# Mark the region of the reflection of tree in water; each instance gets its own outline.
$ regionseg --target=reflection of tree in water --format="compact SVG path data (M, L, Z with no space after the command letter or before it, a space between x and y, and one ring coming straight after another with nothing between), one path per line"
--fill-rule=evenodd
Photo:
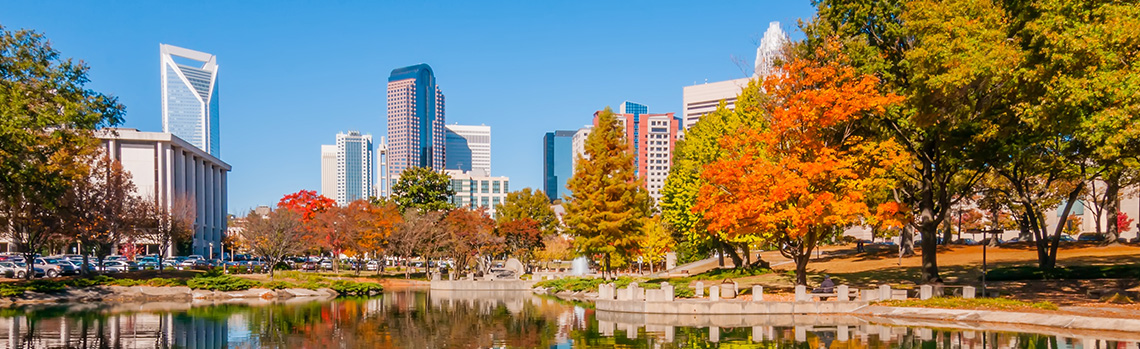
M552 346L557 329L557 316L548 316L549 311L532 302L523 302L517 313L510 311L505 303L491 299L451 300L432 305L428 294L406 292L385 295L404 301L405 306L385 308L386 318L377 320L372 326L391 335L396 346L410 348L482 348L498 346L535 348Z

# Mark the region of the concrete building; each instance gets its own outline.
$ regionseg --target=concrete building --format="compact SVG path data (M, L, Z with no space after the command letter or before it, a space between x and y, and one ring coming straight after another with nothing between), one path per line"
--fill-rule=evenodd
M215 55L165 44L160 44L161 74L161 87L163 132L171 133L211 155L220 159L220 134L218 84L218 66Z
M592 125L586 125L575 132L571 140L572 157L571 166L571 171L577 170L577 163L579 158L588 159L589 157L585 150L586 141L594 126Z
M451 202L458 207L465 207L475 209L484 209L493 219L495 216L495 207L504 202L509 189L509 178L504 176L493 177L486 173L467 172L455 170L447 170L444 172L451 177L452 189L457 193L452 197Z
M564 196L571 196L570 192L566 187L567 180L572 176L574 171L573 164L574 159L573 140L577 131L559 130L546 133L543 139L544 158L543 169L544 176L543 191L551 201L560 199Z
M692 85L683 87L683 95L682 116L684 129L688 130L704 115L716 110L717 106L723 101L730 110L735 109L735 101L743 89L748 85L749 81L770 75L776 71L774 65L780 58L783 48L788 43L788 36L780 27L779 22L772 21L769 25L757 50L753 76L749 78L743 78L717 82Z
M337 190L337 145L321 145L321 182L319 194L330 198L335 197Z
M145 198L153 198L168 207L178 198L186 198L193 201L196 210L195 221L196 230L191 241L192 254L221 256L223 234L227 229L228 172L232 169L228 164L170 133L148 132L121 128L100 130L96 134L111 158L120 162L125 170L130 173L138 196Z
M360 199L368 199L373 193L375 173L372 139L372 135L363 135L355 130L347 133L337 133L336 138L336 164L337 168L336 177L336 194L335 199L338 205L346 205L350 202Z
M391 72L388 82L387 99L387 128L389 179L388 188L399 177L403 170L412 167L427 167L441 172L445 167L445 106L444 96L436 83L433 71L426 63L395 69Z
M661 196L660 191L671 167L672 161L672 153L676 146L676 142L679 136L679 121L675 118L673 113L657 114L649 114L644 106L638 105L639 109L629 109L624 102L621 111L634 111L638 113L618 113L614 114L623 127L626 139L634 153L635 174L645 181L645 187L651 196L657 201ZM597 128L601 111L594 113L594 124Z
M376 171L379 177L375 182L376 183L373 189L374 195L378 197L388 197L390 193L389 169L387 160L388 156L387 149L387 143L385 137L381 137L380 142L375 144L374 160L377 162L377 167Z
M454 124L445 126L446 135L445 140L446 170L454 170L491 173L491 127L484 125L460 125Z

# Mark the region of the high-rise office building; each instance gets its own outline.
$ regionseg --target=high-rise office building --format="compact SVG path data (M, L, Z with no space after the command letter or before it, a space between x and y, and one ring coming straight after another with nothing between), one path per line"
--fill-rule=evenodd
M579 158L588 159L589 157L585 150L586 141L593 129L593 125L586 125L575 132L571 140L572 155L571 166L573 172L577 169Z
M560 130L546 133L543 139L544 151L544 163L543 167L544 175L543 190L550 200L560 199L571 194L566 187L567 180L572 176L574 171L573 164L574 158L573 141L576 131Z
M394 69L389 76L387 95L387 128L389 181L393 182L398 179L404 169L411 167L425 167L440 171L445 168L445 127L444 96L436 83L433 71L426 63Z
M374 175L373 146L371 135L363 135L355 131L351 131L347 133L338 133L336 137L337 157L337 182L335 199L338 205L346 205L350 202L360 199L367 199L372 195Z
M486 174L475 173L456 170L446 170L445 173L451 177L451 185L456 194L451 197L451 203L459 207L484 210L494 219L497 206L503 203L509 190L509 178L502 176L493 177Z
M160 44L163 132L173 134L215 157L220 157L220 133L218 87L218 66L215 55L165 44Z
M491 126L481 125L477 126L471 125L446 125L445 147L446 161L445 169L452 170L470 171L490 175L491 171Z
M649 114L643 105L638 109L625 108L625 102L619 111L636 111L640 113L615 113L614 115L622 128L630 149L634 150L635 174L644 180L644 184L650 195L656 200L661 198L660 191L671 167L672 161L672 155L678 138L679 124L673 113L655 114ZM598 125L601 110L594 114L594 126Z
M337 195L337 157L338 151L336 145L321 145L321 179L320 194L326 197L333 198Z
M788 36L780 27L779 22L773 21L769 26L761 40L754 66L754 75L750 78L745 78L688 86L683 87L683 106L682 110L683 126L685 130L689 129L704 115L716 110L717 106L723 101L728 109L734 109L736 100L740 93L748 84L750 80L763 77L774 73L774 65L782 53L783 47L788 43Z
M381 141L375 145L375 160L378 164L377 169L377 173L379 177L375 184L374 191L376 197L388 197L390 194L390 187L388 161L387 143L385 137L381 137Z

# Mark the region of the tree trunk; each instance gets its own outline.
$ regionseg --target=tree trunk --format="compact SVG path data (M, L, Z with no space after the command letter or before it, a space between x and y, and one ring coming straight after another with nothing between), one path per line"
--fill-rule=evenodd
M920 196L919 205L918 228L922 245L922 284L941 283L937 261L937 239L940 220L935 211L936 200L935 195L933 165L924 163L922 178L919 189Z
M749 246L746 242L742 247L743 252L745 260L744 262L746 267L750 266L752 264L751 253Z
M810 257L810 251L798 256L794 259L796 271L795 270L796 278L796 285L807 285L806 272L806 266Z
M910 257L915 255L914 248L914 241L913 224L909 223L903 225L900 234L900 239L899 246L901 253L903 257Z
M1112 171L1105 179L1106 183L1105 196L1105 209L1107 212L1105 216L1106 225L1105 244L1112 244L1117 242L1120 234L1117 220L1120 209L1119 205L1120 175L1120 171Z
M743 260L737 252L734 246L726 242L722 244L722 247L732 260L735 268L742 268Z
M1039 259L1039 268L1047 270L1055 269L1058 246L1060 241L1060 235L1067 223L1068 215L1063 213L1057 223L1051 236L1045 236L1037 243ZM1068 212L1072 209L1073 203L1076 200L1083 188L1077 187L1067 195L1066 201L1063 212ZM1042 214L1034 212L1029 213L1036 215L1037 224L1042 232L1046 232L1045 220Z
M609 281L612 272L610 268L610 254L606 252L604 259L604 264L603 276L604 280Z

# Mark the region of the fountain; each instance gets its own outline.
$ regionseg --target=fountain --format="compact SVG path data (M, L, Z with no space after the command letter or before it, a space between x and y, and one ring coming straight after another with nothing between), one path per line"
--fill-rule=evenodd
M572 261L572 267L571 274L577 276L581 276L587 274L589 270L588 264L588 260L583 256L577 258Z

